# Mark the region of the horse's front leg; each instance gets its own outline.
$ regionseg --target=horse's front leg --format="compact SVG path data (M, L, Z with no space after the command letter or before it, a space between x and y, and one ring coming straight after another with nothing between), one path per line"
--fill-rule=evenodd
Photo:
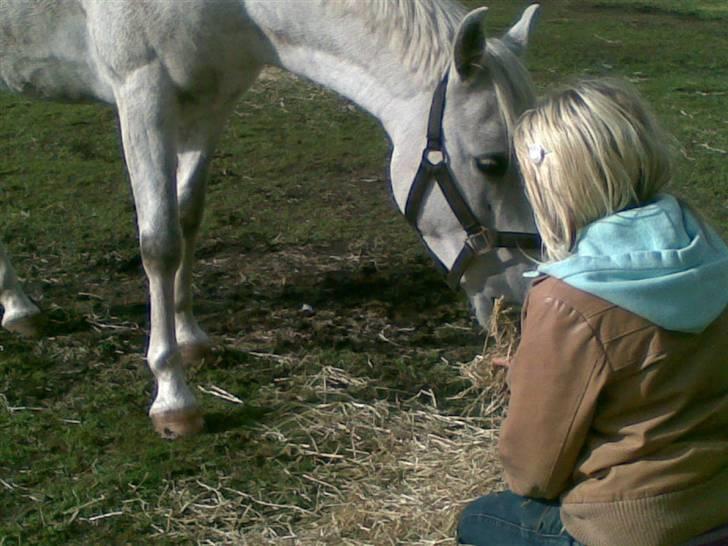
M175 281L176 337L184 362L198 362L208 353L211 346L210 339L197 323L193 313L192 274L196 241L204 210L208 167L228 115L235 105L238 96L237 92L225 97L215 97L205 101L204 108L187 110L180 118L177 141L178 158L177 173L177 196L182 234L182 257ZM251 68L239 87L246 87L257 76L258 70Z
M182 234L182 247L181 262L175 276L175 315L176 337L184 362L193 362L201 360L208 352L211 346L209 337L199 326L193 314L192 273L197 236L203 215L205 200L207 170L209 159L206 150L192 149L183 151L178 154L177 181L177 196Z
M1 242L0 243L0 304L3 308L2 327L10 331L29 337L37 337L40 333L41 320L38 307L33 304L23 291L10 261Z
M149 413L156 430L163 436L172 438L198 432L202 427L202 416L195 399L185 381L175 334L174 291L174 277L180 262L182 250L176 191L176 138L177 110L175 97L162 68L153 62L131 72L117 91L117 101L124 151L131 180L137 215L142 261L149 282L151 323L147 360L156 380L157 392Z

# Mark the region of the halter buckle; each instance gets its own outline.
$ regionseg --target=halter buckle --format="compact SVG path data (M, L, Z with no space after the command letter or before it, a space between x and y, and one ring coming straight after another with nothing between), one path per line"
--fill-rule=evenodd
M478 231L468 235L465 243L472 249L474 253L480 255L493 250L496 246L497 242L497 238L490 229L480 226Z

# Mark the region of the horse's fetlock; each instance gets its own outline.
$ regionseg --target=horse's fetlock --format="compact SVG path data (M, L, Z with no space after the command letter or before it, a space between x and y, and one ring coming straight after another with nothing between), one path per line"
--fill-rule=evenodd
M157 378L164 376L177 376L181 371L181 358L177 346L152 351L151 348L147 356L147 360L150 367Z

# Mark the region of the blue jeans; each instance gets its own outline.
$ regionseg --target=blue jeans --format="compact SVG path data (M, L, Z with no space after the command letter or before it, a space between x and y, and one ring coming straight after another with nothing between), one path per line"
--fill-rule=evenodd
M506 491L481 497L467 506L461 515L458 526L458 543L479 546L584 546L568 534L561 522L558 502L527 498Z

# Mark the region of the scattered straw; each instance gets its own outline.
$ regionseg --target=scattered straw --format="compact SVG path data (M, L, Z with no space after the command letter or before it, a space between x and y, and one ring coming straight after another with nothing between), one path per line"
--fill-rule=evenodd
M223 389L214 385L210 385L208 389L200 385L198 385L198 390L206 394L211 395L224 400L230 402L237 404L243 404L242 400L234 395Z
M122 515L125 513L122 511L115 511L113 512L105 513L96 515L88 518L83 518L87 521L92 523L101 520Z
M168 481L155 506L144 506L144 513L161 537L200 544L275 545L454 545L454 529L459 512L466 503L482 494L503 488L497 453L497 433L506 400L503 369L491 366L492 358L509 358L517 340L517 317L506 314L500 301L482 353L468 362L452 364L459 371L465 388L448 401L438 401L430 390L404 401L393 396L365 400L355 394L376 388L374 380L334 366L322 366L316 374L288 376L275 383L279 390L271 394L280 405L280 418L267 420L275 425L259 426L258 437L297 464L289 470L284 461L280 465L285 478L279 487L245 491L223 472L213 481L187 478ZM454 402L466 411L447 412ZM297 475L296 470L304 467L310 469Z

